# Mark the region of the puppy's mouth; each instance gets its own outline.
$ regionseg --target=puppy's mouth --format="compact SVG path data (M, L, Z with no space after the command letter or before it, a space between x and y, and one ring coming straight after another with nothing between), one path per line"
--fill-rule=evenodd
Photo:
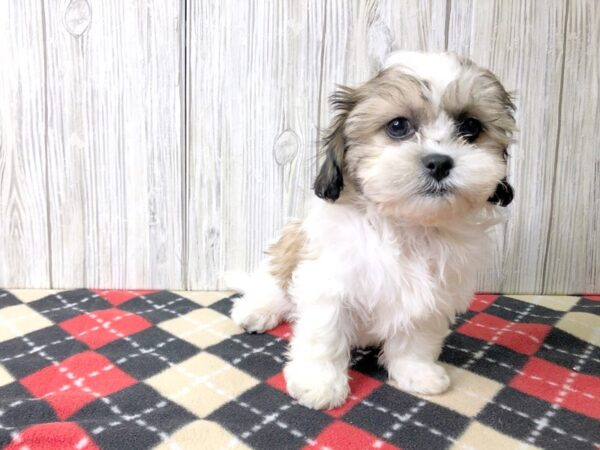
M446 197L452 195L453 191L452 187L445 184L435 183L431 183L424 187L422 191L422 195L429 197Z

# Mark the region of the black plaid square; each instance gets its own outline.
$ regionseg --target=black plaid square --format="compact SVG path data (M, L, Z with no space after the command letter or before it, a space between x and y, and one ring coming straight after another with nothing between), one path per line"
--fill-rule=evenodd
M513 321L518 318L520 323L539 323L553 325L559 320L563 313L537 305L529 304L524 306L524 302L504 296L499 296L497 300L488 307L485 312L502 318L506 320ZM524 313L526 307L527 309L526 315Z
M18 382L13 382L0 388L0 448L2 448L11 441L11 433L16 432L25 427L36 424L52 422L58 420L54 411L47 402L36 398Z
M205 349L209 353L213 354L228 362L238 368L261 380L265 380L270 377L281 371L281 367L284 363L285 359L285 353L287 346L287 342L267 334L250 334L246 333L233 336Z
M569 369L575 366L580 366L579 371L585 373L592 375L600 375L600 348L596 346L590 346L588 342L583 341L555 327L548 335L536 354L537 357L542 358L560 365ZM581 357L585 354L585 358Z
M20 300L8 291L0 289L0 309L6 307L15 305L23 303Z
M72 355L85 351L88 347L57 326L52 326L28 334L24 337L19 337L0 343L0 364L7 368L16 378L21 378L51 364L53 360L61 361Z
M155 324L184 315L196 309L202 308L202 306L195 303L184 297L179 296L167 291L160 291L155 293L139 296L127 301L119 306L121 310L132 312L141 316Z
M218 301L209 306L212 309L226 316L230 316L231 309L235 300L241 297L241 295L236 294Z
M580 298L576 304L571 308L571 311L576 312L584 312L598 315L600 312L600 301L596 300L589 299L584 297Z
M27 305L55 323L59 323L77 316L83 313L112 308L112 305L104 299L96 294L86 289L77 289L79 290L66 291L50 295L39 300L30 303Z
M459 367L464 367L475 373L500 382L506 384L514 377L517 372L527 361L527 356L513 351L499 345L489 345L488 342L477 339L456 332L451 334L447 337L439 359L443 362Z
M127 340L121 339L113 342L97 350L97 352L104 355L123 370L139 380L144 380L156 374L169 367L169 363L177 363L197 354L200 350L193 345L170 334L159 328L155 327L147 329L129 337Z
M388 372L378 363L379 348L370 347L363 349L355 349L352 353L351 368L380 381L384 381L388 379Z
M137 384L112 395L95 401L84 407L71 418L86 429L101 448L112 449L147 449L167 439L174 431L198 418L185 409L163 397L153 389L143 384Z
M505 387L477 416L477 420L503 433L529 443L543 448L572 449L592 449L600 440L600 428L595 420L559 407L553 409L551 404L545 401L522 393L509 387Z
M470 419L444 407L425 401L387 385L383 385L343 416L343 420L349 423L360 427L404 449L445 448L449 447L468 425Z
M334 419L323 412L308 409L298 404L287 395L265 384L260 384L243 394L236 400L228 403L209 415L206 419L215 421L231 431L254 448L271 448L294 449L301 448L308 444L323 429Z

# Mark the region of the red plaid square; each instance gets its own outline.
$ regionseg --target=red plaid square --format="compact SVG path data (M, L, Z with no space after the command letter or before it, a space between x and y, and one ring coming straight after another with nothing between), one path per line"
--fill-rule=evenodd
M585 298L587 298L585 299L596 301L600 301L600 295L587 295L585 294L581 296Z
M485 313L479 313L469 321L460 326L457 330L461 334L498 344L520 353L531 355L537 351L544 339L551 329L551 325L511 322L496 316Z
M344 422L339 421L335 421L321 432L315 439L315 444L303 447L308 450L313 448L326 449L324 448L333 449L356 450L373 449L379 449L390 450L398 448L381 440L375 436L361 429Z
M55 422L36 425L31 426L15 436L12 442L3 450L42 449L60 449L97 450L98 448L86 432L75 423L69 422Z
M92 351L87 351L70 357L58 364L44 368L24 378L20 381L31 393L39 398L44 398L54 409L59 417L63 420L67 418L89 403L100 397L107 396L136 383L136 380L112 364L110 360Z
M282 339L289 340L292 334L292 328L290 324L286 322L285 322L266 332L271 335Z
M92 292L96 293L115 306L118 306L126 302L131 299L142 295L151 294L157 292L156 290L92 290Z
M517 376L511 381L510 386L523 392L545 400L551 403L560 405L566 408L600 420L600 378L576 372L541 359L532 357Z
M468 309L475 312L480 312L484 310L492 304L499 297L495 294L476 294L473 299Z
M133 313L123 311L115 308L95 311L72 318L59 324L61 328L79 340L85 343L92 349L97 349L111 342L126 336L136 333L152 326L152 324L145 319Z
M326 411L329 415L339 418L345 414L364 399L383 383L375 379L354 370L349 370L350 380L350 387L351 393L347 401L341 407Z

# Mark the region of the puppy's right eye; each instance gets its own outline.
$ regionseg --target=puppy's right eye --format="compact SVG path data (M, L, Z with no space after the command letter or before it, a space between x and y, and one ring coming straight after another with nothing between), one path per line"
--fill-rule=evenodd
M390 121L386 126L386 132L389 137L393 139L401 139L411 135L414 131L413 127L409 120L403 117L398 117Z

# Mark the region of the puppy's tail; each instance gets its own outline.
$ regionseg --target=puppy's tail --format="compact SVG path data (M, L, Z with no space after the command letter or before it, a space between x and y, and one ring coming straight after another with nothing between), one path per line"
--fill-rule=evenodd
M246 293L250 287L252 282L251 274L245 272L235 271L230 271L222 274L222 278L226 288L242 294Z

